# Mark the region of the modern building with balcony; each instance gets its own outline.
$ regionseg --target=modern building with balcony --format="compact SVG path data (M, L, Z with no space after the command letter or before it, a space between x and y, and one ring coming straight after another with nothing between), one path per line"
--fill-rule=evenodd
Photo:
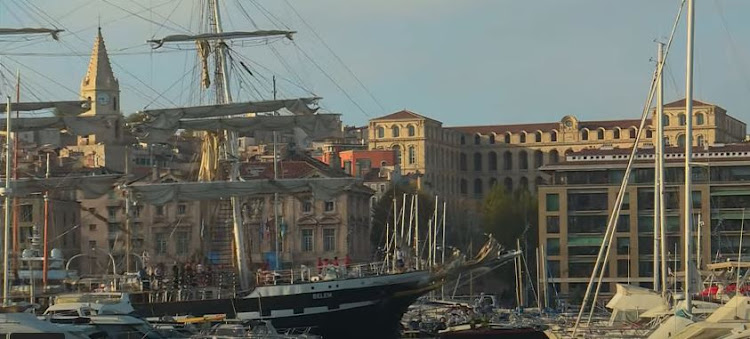
M574 299L584 292L593 269L630 155L631 149L586 149L568 154L558 163L544 166L540 169L550 176L549 184L539 185L539 243L544 247L550 281L562 296ZM693 172L692 202L694 218L695 249L699 254L701 266L714 261L724 261L737 256L741 226L746 213L750 217L750 143L695 147L693 151L695 165ZM604 294L614 292L615 283L629 283L651 288L653 271L654 187L654 148L643 148L638 150L621 210L602 288ZM665 154L665 181L666 227L670 283L674 283L673 272L682 270L684 224L682 210L684 195L684 147L667 147Z

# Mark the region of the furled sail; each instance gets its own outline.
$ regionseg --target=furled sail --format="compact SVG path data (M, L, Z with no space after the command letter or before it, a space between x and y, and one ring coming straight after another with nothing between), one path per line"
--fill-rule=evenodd
M157 184L151 183L135 183L127 186L134 194L136 200L149 204L160 205L173 201L182 200L217 200L225 198L277 193L288 194L311 192L317 199L330 199L335 197L351 186L356 185L356 179L347 177L341 178L286 179L276 180L267 179L244 181L190 182L164 183Z
M96 116L86 117L64 116L58 117L22 118L16 118L12 120L12 130L16 132L21 132L48 129L65 129L70 133L76 135L105 134L111 133L113 124L117 124L117 116ZM6 130L6 121L0 118L0 130Z
M56 191L77 190L82 191L86 199L91 199L99 197L106 194L114 188L117 182L122 176L115 174L105 174L103 175L69 176L63 177L41 178L24 178L11 181L11 196L16 197L24 197L46 191Z
M217 33L209 33L193 35L170 35L160 39L147 40L148 43L154 44L154 49L160 48L164 43L171 42L183 42L205 40L226 40L248 38L256 38L265 37L284 36L291 40L296 31L272 30L261 30L257 31L237 31Z
M0 28L0 35L9 35L32 34L50 34L54 40L59 40L58 33L65 31L60 29L36 28Z
M131 128L133 132L141 141L153 143L165 143L175 134L178 129L208 131L228 130L243 134L251 133L257 131L287 131L298 128L305 132L309 138L323 138L337 135L341 130L339 114L314 114L316 115L293 116L264 116L229 118L157 120L152 122L146 122L135 124Z
M147 121L157 123L167 123L181 119L192 119L216 117L223 117L242 114L268 112L273 112L282 109L286 109L297 115L310 115L315 113L317 109L310 106L315 104L321 98L317 97L307 98L280 100L274 100L251 102L246 102L200 106L147 110L136 112L146 116Z
M88 111L91 107L89 101L54 101L50 102L29 102L11 103L11 111L31 111L47 109L53 109L53 113L58 116L74 116ZM7 106L5 105L0 105L0 112L6 112Z

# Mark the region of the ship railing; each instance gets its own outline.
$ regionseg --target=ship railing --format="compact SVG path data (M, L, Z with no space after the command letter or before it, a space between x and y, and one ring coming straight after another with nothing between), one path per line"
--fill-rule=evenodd
M381 275L385 272L382 268L382 262L373 262L350 265L338 265L340 266L329 265L325 267L308 267L304 265L296 269L274 270L258 270L256 276L256 281L257 285L279 285L305 283L323 281L340 280Z

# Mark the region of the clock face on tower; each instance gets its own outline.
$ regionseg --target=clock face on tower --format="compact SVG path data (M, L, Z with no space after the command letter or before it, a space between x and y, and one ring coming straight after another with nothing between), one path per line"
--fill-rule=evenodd
M97 96L97 103L102 105L106 105L108 104L110 100L110 96L106 93L99 93Z

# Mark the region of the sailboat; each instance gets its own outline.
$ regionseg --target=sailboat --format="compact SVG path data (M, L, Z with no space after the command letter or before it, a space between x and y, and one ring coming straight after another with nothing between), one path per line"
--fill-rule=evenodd
M177 200L188 201L195 200L224 205L231 213L233 244L233 259L239 280L239 292L205 297L178 295L156 300L146 292L132 296L132 306L138 314L147 317L222 314L244 320L267 320L280 329L309 328L327 338L383 338L396 337L400 329L399 321L408 306L420 296L437 287L447 274L465 268L458 264L455 269L436 272L417 270L396 273L379 263L354 264L319 275L311 268L250 272L246 230L241 211L243 200L257 195L311 193L317 199L328 199L362 183L351 177L331 178L275 179L244 180L240 175L237 137L241 133L260 131L282 132L294 129L299 130L312 137L325 137L339 128L337 115L318 113L314 106L320 97L234 102L230 91L228 59L230 51L226 44L231 40L264 37L290 38L296 32L276 30L225 32L222 27L219 0L206 1L209 32L193 35L173 35L148 41L156 48L171 43L195 43L203 68L201 84L205 89L213 85L216 102L210 105L149 110L138 112L144 119L130 126L134 134L144 143L164 143L179 130L199 131L204 134L199 180L194 182L145 183L131 180L120 187L127 192L126 207L135 202L158 205ZM504 261L514 257L516 253L505 253L492 238L486 245L479 261L488 259ZM213 73L208 68L211 54L215 63ZM291 113L286 115L275 114L283 109Z

